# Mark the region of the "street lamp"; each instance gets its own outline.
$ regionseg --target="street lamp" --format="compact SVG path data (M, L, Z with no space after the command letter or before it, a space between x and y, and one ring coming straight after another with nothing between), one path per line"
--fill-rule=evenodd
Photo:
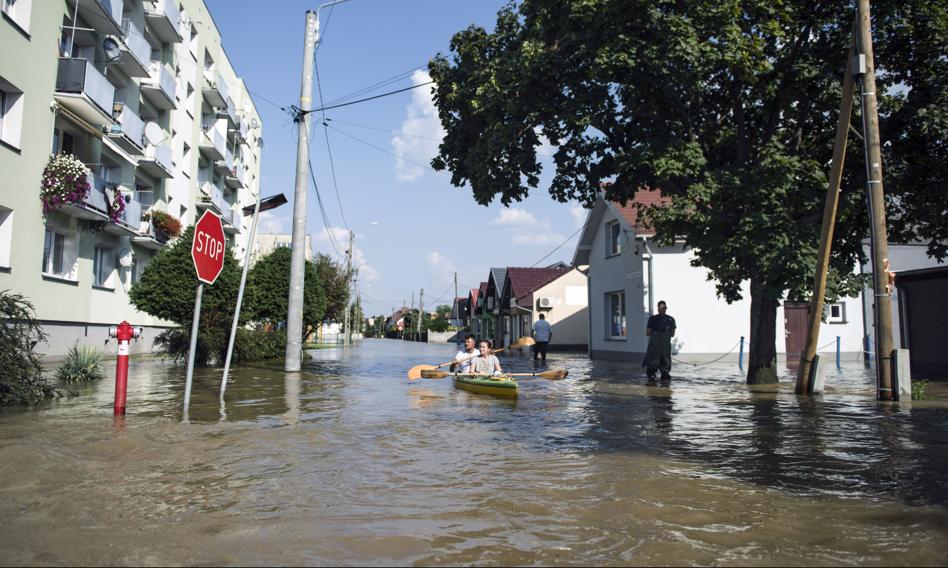
M244 261L232 326L225 362L220 391L220 399L223 403L232 355L242 301L250 260L251 253L255 240L255 235L260 212L274 209L287 203L287 198L280 192L276 195L261 199L259 195L254 205L245 207L241 210L244 216L252 216L251 230L246 248Z

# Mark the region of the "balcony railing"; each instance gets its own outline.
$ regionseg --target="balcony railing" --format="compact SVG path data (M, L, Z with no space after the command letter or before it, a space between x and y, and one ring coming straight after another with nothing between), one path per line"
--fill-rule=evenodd
M160 61L155 60L150 62L149 69L150 76L142 81L142 86L147 94L152 90L156 90L160 93L160 97L150 97L153 103L161 109L168 110L176 107L176 82L174 74L170 67L164 64Z
M126 105L122 105L122 109L117 118L117 125L113 127L113 132L117 131L120 132L140 150L144 147L143 141L144 123L139 116Z
M157 146L150 145L145 149L144 156L147 159L155 162L169 172L173 171L172 151L170 145L166 144L162 144Z
M89 173L87 177L91 188L85 199L86 205L97 210L101 213L107 215L108 210L105 195L105 189L111 183L95 174Z
M212 182L206 181L201 186L203 195L202 200L206 203L212 204L220 213L222 220L233 225L233 212L230 205L225 199L222 191Z
M202 127L205 138L210 141L211 145L222 158L225 155L226 147L225 139L220 127L218 127L216 122L214 123L205 123Z
M151 48L142 31L131 19L124 19L122 23L123 31L123 37L128 50L137 61L138 66L143 70L147 70L150 62Z
M172 0L151 0L145 2L144 6L146 15L152 28L163 42L172 43L181 42L184 38L180 13L176 2Z
M134 200L126 201L125 208L118 221L131 228L133 232L137 232L141 222L142 209L140 203Z
M212 69L205 69L204 74L207 83L205 91L205 95L210 105L219 108L225 108L230 97L228 87L220 73Z
M98 110L111 117L113 104L115 87L87 60L82 58L60 58L59 60L56 84L56 93L83 95L96 106ZM90 120L94 125L102 121Z
M242 164L237 164L234 168L234 174L236 178L240 183L241 186L246 187L247 185L246 181L247 175L246 166Z

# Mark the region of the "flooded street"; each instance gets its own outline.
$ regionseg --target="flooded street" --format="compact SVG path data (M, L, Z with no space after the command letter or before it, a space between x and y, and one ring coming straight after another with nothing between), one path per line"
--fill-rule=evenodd
M235 369L223 408L218 399L220 368L197 370L188 421L182 422L184 366L158 360L133 361L129 375L128 417L113 424L114 366L107 367L107 380L37 410L0 410L0 564L200 564L204 565L513 564L944 565L948 559L948 408L944 401L882 406L874 401L873 379L860 365L828 372L826 395L815 400L795 397L789 375L778 387L749 389L735 364L696 367L677 363L671 383L648 385L638 365L591 362L582 354L551 354L548 367L571 371L564 382L524 377L515 402L456 390L449 379L407 381L407 368L450 360L455 347L369 339L355 347L309 351L302 375L263 365ZM505 357L502 362L509 371L533 370L527 357Z

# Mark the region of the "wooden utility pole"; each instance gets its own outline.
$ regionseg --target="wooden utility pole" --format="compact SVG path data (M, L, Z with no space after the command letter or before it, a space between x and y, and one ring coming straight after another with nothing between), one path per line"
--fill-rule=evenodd
M414 316L415 318L414 311L414 292L412 292L411 301L410 314L412 318L412 322L410 323L414 324ZM409 329L409 335L412 335L411 329Z
M795 391L799 394L807 394L809 377L816 352L824 305L825 291L842 173L845 160L848 132L850 126L854 87L853 65L854 45L850 46L843 80L841 104L838 119L831 169L829 177L822 222L821 239L808 316L808 328L804 347L801 357Z
M857 0L857 63L861 70L861 108L866 164L866 180L871 222L871 239L873 278L876 359L878 384L877 400L893 400L891 367L893 346L892 333L891 294L888 267L888 253L881 150L874 69L869 0Z
M417 326L417 333L416 340L421 339L421 326L423 317L422 313L423 307L423 287L420 291L419 302L419 312Z
M460 347L461 342L460 337L461 333L460 328L461 317L458 293L457 280L457 273L454 271L454 299L452 311L456 311L455 326L457 329L455 336L458 347Z

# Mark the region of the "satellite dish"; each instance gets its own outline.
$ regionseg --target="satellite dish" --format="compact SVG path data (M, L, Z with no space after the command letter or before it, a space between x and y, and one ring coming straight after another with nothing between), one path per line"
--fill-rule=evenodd
M133 260L133 255L131 250L127 248L122 248L117 254L117 262L120 267L127 268L132 266Z
M144 138L150 145L157 146L163 142L165 138L164 132L156 122L147 122L144 128Z
M121 47L118 41L112 37L106 37L102 43L102 47L105 53L106 57L110 62L119 59L121 55Z
M258 129L260 125L259 121L255 118L252 118L250 122L250 127L253 129Z

